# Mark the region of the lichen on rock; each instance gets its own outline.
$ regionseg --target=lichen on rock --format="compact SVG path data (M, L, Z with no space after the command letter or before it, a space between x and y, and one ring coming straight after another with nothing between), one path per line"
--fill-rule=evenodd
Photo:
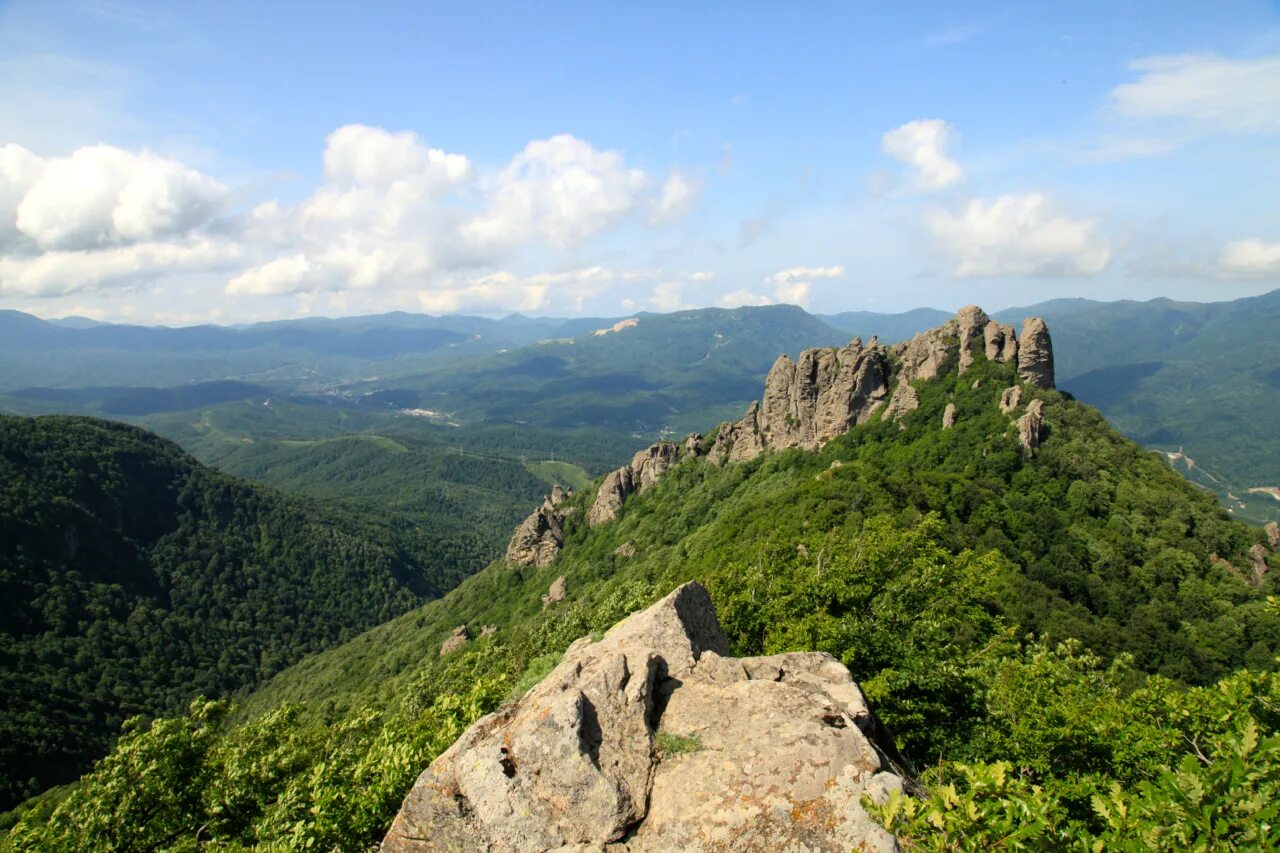
M820 851L896 851L896 841L865 812L863 795L881 800L903 783L891 765L897 752L844 666L825 653L797 652L758 658L732 659L706 589L692 582L615 626L598 643L584 637L570 646L559 665L520 700L476 722L418 778L382 844L388 853L446 850L537 851L801 850ZM659 755L655 740L660 730L671 741L693 746Z

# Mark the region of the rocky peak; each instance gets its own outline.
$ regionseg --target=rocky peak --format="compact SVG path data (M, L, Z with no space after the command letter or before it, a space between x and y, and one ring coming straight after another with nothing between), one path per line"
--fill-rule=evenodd
M1266 534L1272 550L1280 550L1280 525L1275 522L1268 522L1264 528Z
M959 352L959 365L958 370L961 375L973 364L974 360L972 349L972 343L984 334L986 326L990 323L990 319L982 309L974 305L962 307L956 317Z
M1018 369L1020 379L1032 385L1047 389L1053 389L1055 385L1053 352L1048 329L1044 321L1036 316L1025 320L1018 344Z
M563 850L658 851L724 849L748 850L895 851L897 842L868 816L861 803L864 794L880 800L903 785L890 766L897 753L844 666L827 654L798 652L759 658L732 659L705 587L686 583L652 607L620 622L597 643L583 637L568 648L559 666L518 701L476 722L420 775L383 842L383 851L474 850L532 851ZM661 755L657 746L659 732L682 738L690 747L679 755Z
M570 509L567 505L573 494L571 490L566 491L556 484L539 507L517 526L505 554L506 562L517 565L532 565L543 567L554 561L563 546L564 538L563 525Z
M816 449L857 424L866 422L885 402L888 396L887 378L889 369L886 353L878 344L865 348L859 338L844 347L804 350L794 364L786 355L780 356L767 375L763 400L753 405L740 422L722 426L708 455L712 462L735 461L752 458L767 448L778 449L793 448Z
M606 475L587 514L587 522L591 527L614 519L625 500L633 494L645 491L660 479L679 459L680 452L678 446L669 442L660 442L636 453L631 462ZM692 436L686 440L685 445L697 445Z

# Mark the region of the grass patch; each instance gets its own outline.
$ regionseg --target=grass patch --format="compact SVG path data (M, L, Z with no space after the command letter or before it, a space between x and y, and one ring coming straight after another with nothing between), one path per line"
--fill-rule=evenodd
M509 701L517 700L544 678L555 668L562 656L561 654L547 654L533 658L529 663L525 671L512 688L508 696Z
M591 484L593 478L582 468L569 462L544 460L525 463L525 468L533 475L551 486L558 484L562 486L571 488L575 491L581 491L588 488Z
M656 743L659 760L664 760L681 755L694 753L703 750L703 744L698 736L685 736L663 730L656 733Z

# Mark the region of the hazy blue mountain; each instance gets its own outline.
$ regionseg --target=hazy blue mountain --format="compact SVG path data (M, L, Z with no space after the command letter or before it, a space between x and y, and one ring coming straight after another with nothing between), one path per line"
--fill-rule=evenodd
M1233 510L1253 519L1280 518L1280 501L1247 489L1280 486L1280 361L1280 290L1260 296L1217 303L1187 303L1163 299L1106 303L1080 299L1058 300L997 313L1001 320L1017 323L1030 314L1044 317L1054 339L1059 387L1100 408L1115 426L1144 445L1170 452L1183 451L1195 464L1189 469L1185 459L1175 461L1192 479L1221 493Z
M809 346L842 345L850 336L792 305L753 308L692 310L667 314L647 314L621 321L617 326L598 326L590 332L465 361L439 365L420 375L358 386L373 402L396 408L417 407L448 412L461 421L494 420L558 427L598 426L649 435L664 429L687 431L707 428L719 419L740 413L777 357Z
M894 342L906 340L918 333L938 326L950 319L952 314L938 309L928 308L918 308L903 313L889 314L866 311L851 311L828 315L814 315L828 324L853 336L861 336L865 341L876 335L883 342Z

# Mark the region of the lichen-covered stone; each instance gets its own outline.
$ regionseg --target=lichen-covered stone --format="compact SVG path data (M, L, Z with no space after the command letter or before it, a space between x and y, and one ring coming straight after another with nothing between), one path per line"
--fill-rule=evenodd
M564 537L563 527L566 516L566 504L573 494L556 485L540 506L516 528L505 554L506 561L514 565L533 565L539 567L550 565L558 555L563 545Z
M1055 385L1053 352L1048 329L1043 320L1036 316L1025 320L1018 345L1018 362L1019 376L1023 381L1041 388L1053 389Z
M552 604L562 601L567 597L567 586L565 576L559 576L550 586L547 593L542 595L541 599L544 609Z
M1020 442L1028 455L1034 456L1044 436L1043 400L1036 399L1029 403L1025 413L1017 422Z
M1022 395L1022 390L1020 386L1013 386L1006 389L1002 392L999 404L1000 410L1002 414L1008 414L1014 411L1021 405Z
M615 519L625 500L633 494L645 491L660 479L678 461L679 451L676 445L669 442L659 442L635 454L630 463L606 475L587 514L587 522L591 527Z
M470 638L469 633L465 625L461 625L454 628L450 636L443 642L439 651L440 656L446 655L460 648L468 642Z
M902 785L885 758L898 754L844 666L826 653L795 653L733 660L705 588L693 582L617 625L598 643L584 637L570 646L558 667L519 701L478 721L419 777L382 844L387 853L457 850L518 851L572 850L653 851L689 850L896 851L896 839L873 821L862 806L863 794L882 800ZM681 736L693 746L677 755L661 756L654 743L658 731Z

